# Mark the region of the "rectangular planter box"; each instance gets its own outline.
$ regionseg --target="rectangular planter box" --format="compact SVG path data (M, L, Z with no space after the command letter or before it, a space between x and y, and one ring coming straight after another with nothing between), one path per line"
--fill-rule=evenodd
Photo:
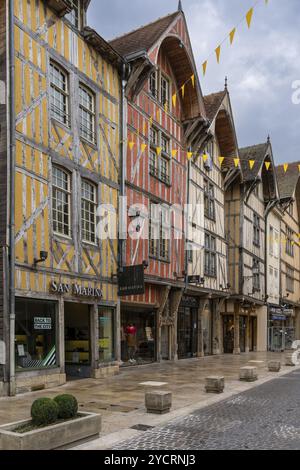
M101 415L91 413L79 412L80 418L53 425L48 427L38 429L22 434L12 432L12 430L21 425L32 422L27 420L0 426L0 450L52 450L60 448L67 445L74 444L82 440L93 437L97 438L101 430Z

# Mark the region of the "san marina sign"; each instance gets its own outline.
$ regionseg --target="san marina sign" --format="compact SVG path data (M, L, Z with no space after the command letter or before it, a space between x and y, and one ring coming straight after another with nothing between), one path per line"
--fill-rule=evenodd
M50 289L52 293L60 294L62 295L66 294L70 294L79 297L87 297L101 299L103 295L102 289L83 286L78 284L74 284L58 283L56 281L52 281L50 285Z

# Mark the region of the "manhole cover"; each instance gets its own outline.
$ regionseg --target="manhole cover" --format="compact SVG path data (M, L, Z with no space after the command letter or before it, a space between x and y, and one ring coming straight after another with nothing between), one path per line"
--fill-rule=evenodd
M132 426L131 429L133 429L139 431L145 432L155 428L152 426L145 425L141 424L137 424L139 425Z

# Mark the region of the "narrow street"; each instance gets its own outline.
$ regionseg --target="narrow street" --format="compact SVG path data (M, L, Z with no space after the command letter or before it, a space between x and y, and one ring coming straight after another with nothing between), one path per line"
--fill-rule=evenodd
M287 375L283 376L230 398L192 413L185 417L178 418L166 425L140 434L140 436L121 443L114 449L123 450L208 450L212 449L225 450L241 450L245 449L258 450L300 450L300 371L295 371Z

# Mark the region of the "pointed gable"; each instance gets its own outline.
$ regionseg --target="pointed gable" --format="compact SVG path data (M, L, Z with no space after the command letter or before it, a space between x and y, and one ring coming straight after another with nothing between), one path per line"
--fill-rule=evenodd
M119 53L125 57L136 55L139 53L148 52L173 22L175 18L179 15L179 11L169 15L168 15L153 22L112 40L110 43L114 49L116 49Z
M284 165L277 166L276 171L279 189L280 199L290 199L294 197L297 186L299 179L299 168L300 162L295 162L290 164L289 165L287 171L284 170Z

